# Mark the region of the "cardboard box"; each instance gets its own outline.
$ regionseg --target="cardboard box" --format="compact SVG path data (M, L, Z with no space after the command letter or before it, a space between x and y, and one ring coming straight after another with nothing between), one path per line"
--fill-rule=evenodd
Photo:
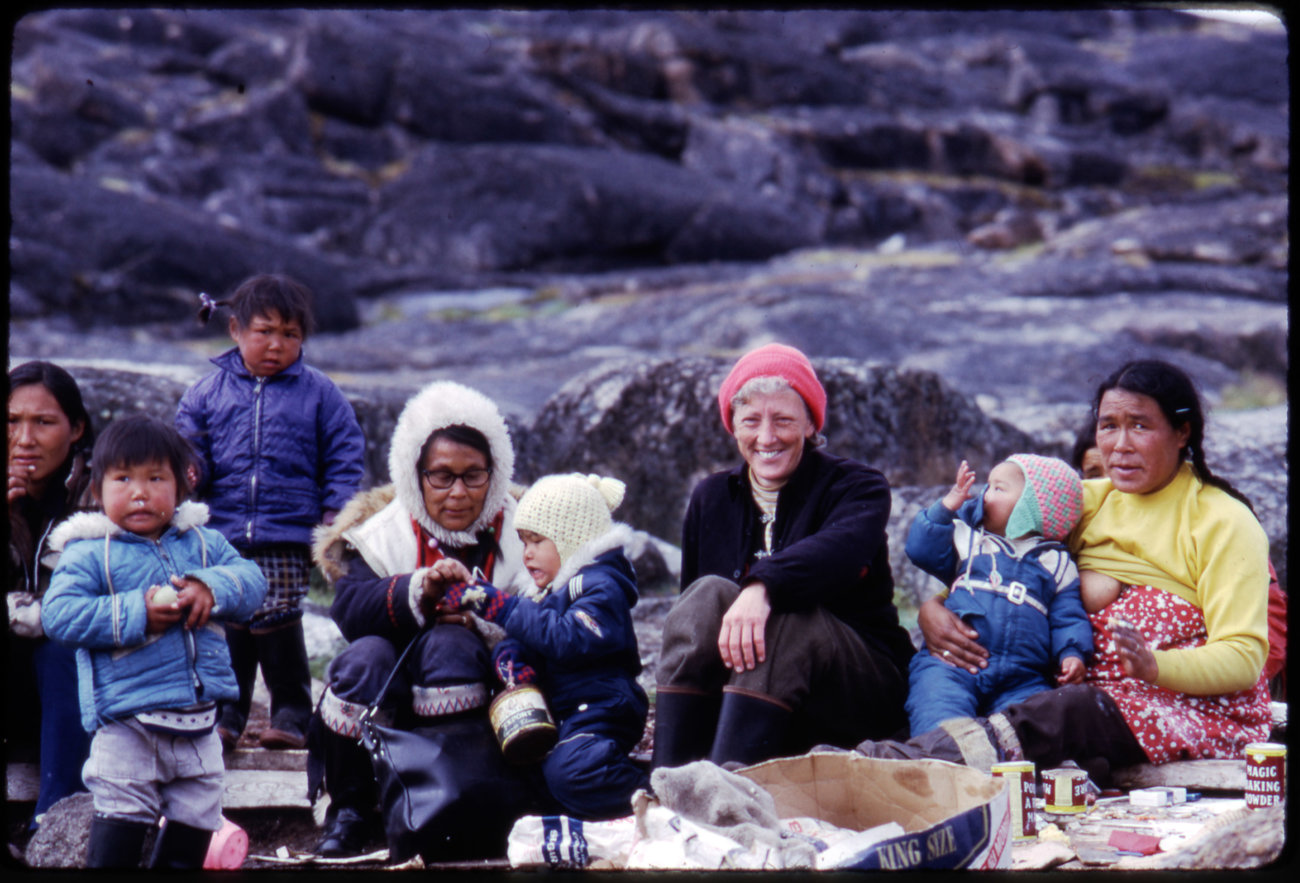
M817 818L841 827L863 830L893 821L901 825L906 834L877 843L857 855L846 867L865 870L958 869L1010 868L1011 862L1009 800L1006 781L965 766L934 760L890 760L870 758L851 752L815 752L796 757L775 759L737 771L765 788L774 799L778 816Z

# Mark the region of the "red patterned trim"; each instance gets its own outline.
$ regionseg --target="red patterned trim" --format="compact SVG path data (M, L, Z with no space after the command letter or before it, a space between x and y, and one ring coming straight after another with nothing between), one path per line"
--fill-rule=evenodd
M386 599L387 613L394 627L400 627L395 610L394 591L397 583L398 577L392 577L387 588Z

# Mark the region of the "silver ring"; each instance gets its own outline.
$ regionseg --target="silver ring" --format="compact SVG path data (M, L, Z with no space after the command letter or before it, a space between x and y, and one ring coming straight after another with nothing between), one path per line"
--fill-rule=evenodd
M941 655L945 658L951 657L951 651L947 649L943 650Z

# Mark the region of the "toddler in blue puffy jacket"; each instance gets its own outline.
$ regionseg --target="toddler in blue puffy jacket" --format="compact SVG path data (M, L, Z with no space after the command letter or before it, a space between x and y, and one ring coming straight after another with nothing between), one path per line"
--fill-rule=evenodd
M1082 510L1082 486L1077 474L1062 459L1017 453L993 468L981 493L971 494L976 476L962 460L953 486L941 500L917 514L907 538L905 551L912 562L950 587L944 604L978 632L978 640L989 652L988 667L973 673L925 651L914 655L909 666L909 689L906 707L913 735L931 730L948 718L984 716L1055 685L1081 682L1093 647L1091 626L1081 601L1078 570L1063 542L1077 523Z
M303 284L285 276L264 274L245 280L227 301L213 302L205 297L200 316L205 321L216 307L230 307L229 332L237 346L212 360L219 368L187 389L176 414L176 428L197 447L202 462L197 491L212 509L212 522L241 553L259 564L270 586L265 601L248 622L227 628L227 641L240 688L238 700L223 705L217 731L227 751L234 748L246 725L259 662L271 699L271 723L260 735L260 745L269 748L302 748L311 711L310 675L302 625L301 603L309 589L311 535L315 526L332 518L359 489L364 475L364 437L350 404L327 375L303 363L303 342L312 329L311 294Z
M239 555L219 532L206 527L207 507L187 500L193 451L172 427L142 414L112 422L96 444L90 482L103 511L76 514L53 530L49 548L59 556L42 607L42 628L52 640L76 648L82 726L94 735L82 775L95 805L86 856L88 867L138 868L145 838L162 816L167 820L154 849L150 867L201 868L213 830L220 829L224 769L220 741L214 733L218 702L237 697L238 690L218 620L242 620L262 602L267 586L258 566Z

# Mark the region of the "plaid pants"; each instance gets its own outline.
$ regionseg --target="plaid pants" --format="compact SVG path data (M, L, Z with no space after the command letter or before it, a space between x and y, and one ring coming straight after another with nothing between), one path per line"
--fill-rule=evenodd
M268 591L262 603L248 623L250 630L255 633L269 632L302 620L301 601L308 594L310 573L312 565L309 547L304 544L284 544L243 551L243 556L257 563L268 583Z

